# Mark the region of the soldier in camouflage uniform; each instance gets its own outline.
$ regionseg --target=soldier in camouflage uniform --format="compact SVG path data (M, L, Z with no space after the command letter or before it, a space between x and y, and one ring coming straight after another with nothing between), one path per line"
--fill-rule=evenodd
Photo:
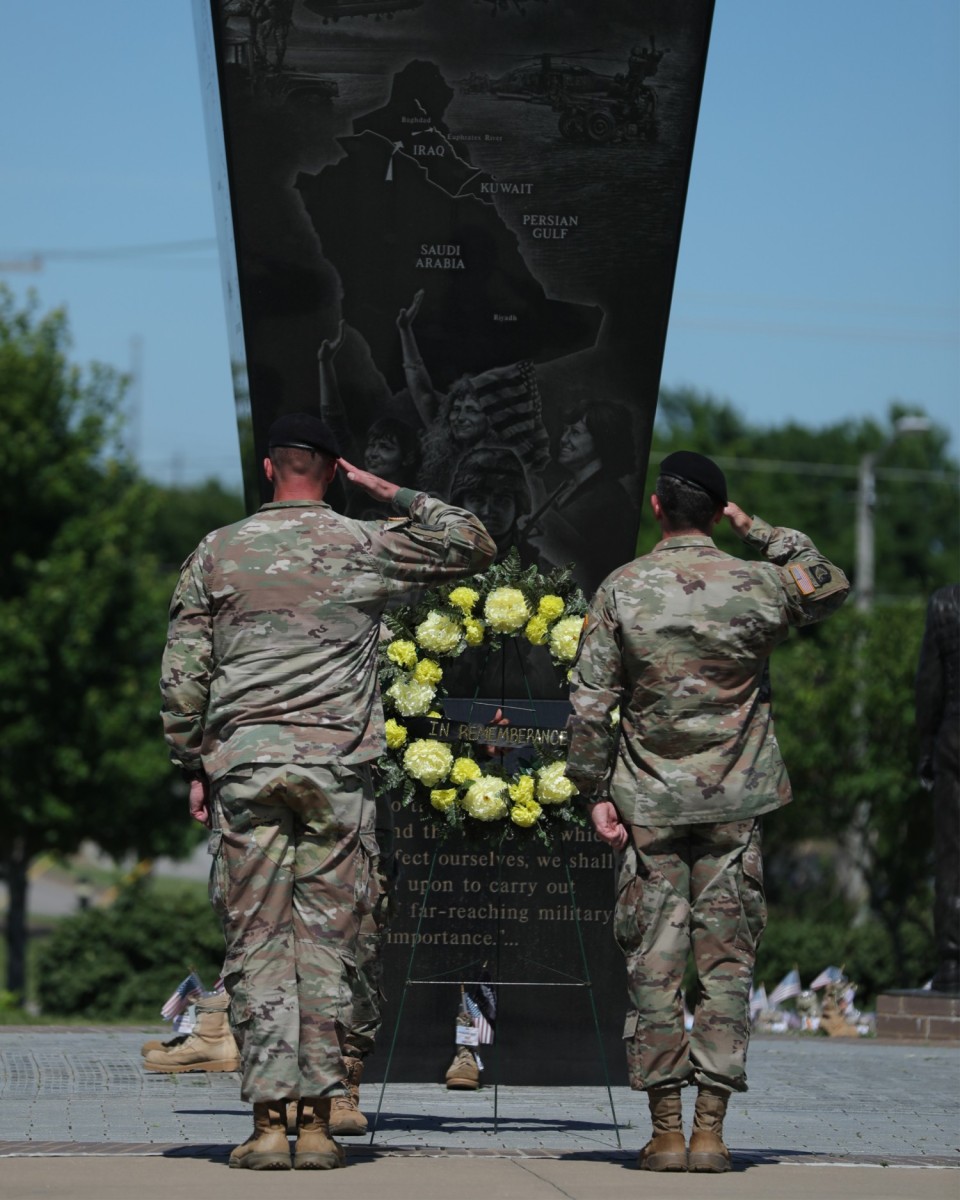
M231 1155L230 1165L258 1169L290 1168L285 1101L299 1100L295 1167L326 1168L342 1165L342 1153L327 1133L331 1095L344 1093L343 1033L352 1008L347 970L355 961L359 922L379 904L371 763L384 752L383 715L376 679L380 616L390 599L485 569L496 546L474 515L339 462L349 480L402 515L389 521L363 522L340 516L322 501L338 467L337 447L325 424L308 414L289 414L272 425L264 468L275 498L249 518L209 534L184 565L172 601L161 683L164 730L173 761L190 776L190 814L212 828L211 900L223 926L226 943L225 981L242 1058L242 1096L254 1106L254 1135Z
M599 836L621 853L614 928L627 962L631 1007L624 1032L631 1086L648 1092L654 1135L641 1153L640 1167L655 1170L727 1170L730 1156L721 1138L728 1093L746 1089L745 1062L749 1030L748 999L756 950L765 922L759 817L789 802L790 788L772 722L768 658L792 627L816 623L837 609L849 591L846 578L800 532L771 526L727 501L725 476L711 460L683 450L664 458L651 505L664 536L652 552L613 572L599 587L586 619L572 679L568 774L591 805L591 818ZM744 562L717 549L709 533L723 517L764 562ZM699 974L699 998L692 1033L684 1032L681 983L690 950ZM695 1124L688 1155L681 1120L680 1087L693 1082L698 1086Z

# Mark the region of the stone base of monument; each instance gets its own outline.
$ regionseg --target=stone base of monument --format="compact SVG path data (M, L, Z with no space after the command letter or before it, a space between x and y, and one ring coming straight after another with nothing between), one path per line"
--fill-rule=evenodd
M878 1037L899 1040L921 1040L941 1043L960 1044L960 996L918 989L904 989L878 995L877 1002L876 1032Z

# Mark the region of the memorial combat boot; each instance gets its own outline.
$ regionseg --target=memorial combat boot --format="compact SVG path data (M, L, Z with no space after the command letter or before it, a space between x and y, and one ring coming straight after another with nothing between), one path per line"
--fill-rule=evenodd
M297 1140L295 1144L293 1164L296 1170L311 1169L318 1170L333 1169L345 1166L345 1155L343 1150L329 1135L330 1097L320 1098L304 1098L299 1101Z
M236 1071L240 1069L240 1057L238 1048L230 1028L227 1013L230 1001L228 994L224 992L200 998L196 1004L197 1019L193 1031L188 1035L149 1049L150 1043L146 1043L143 1049L144 1070L165 1073L178 1073L192 1071L209 1071L213 1072Z
M353 1057L343 1057L347 1073L348 1094L344 1095L335 1095L331 1097L331 1108L329 1126L330 1133L336 1136L358 1136L366 1133L368 1126L367 1119L359 1108L360 1083L363 1070L363 1063L361 1059Z
M256 1102L253 1107L254 1131L247 1140L231 1152L229 1159L229 1167L257 1170L291 1170L290 1151L286 1128L285 1100Z
M687 1154L682 1122L681 1090L677 1087L661 1087L648 1090L647 1095L653 1129L653 1136L640 1152L638 1163L640 1169L665 1172L678 1172L687 1170Z
M451 1064L446 1073L446 1087L450 1090L476 1090L479 1086L479 1069L474 1055L468 1046L460 1046Z
M692 1172L720 1173L730 1170L730 1154L722 1139L723 1133L723 1122L730 1093L701 1085L697 1096L693 1129L689 1144L688 1170Z
M189 1035L185 1034L180 1034L166 1040L156 1039L151 1039L142 1044L140 1054L144 1057L151 1050L169 1050L183 1045Z

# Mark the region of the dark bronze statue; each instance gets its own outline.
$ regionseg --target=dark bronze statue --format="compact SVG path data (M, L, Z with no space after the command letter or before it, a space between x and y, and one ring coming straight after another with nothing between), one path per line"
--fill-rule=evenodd
M934 991L960 995L960 583L936 590L930 598L916 681L916 709L920 746L919 772L922 785L932 792L934 810L935 868L934 922L938 964L931 984Z

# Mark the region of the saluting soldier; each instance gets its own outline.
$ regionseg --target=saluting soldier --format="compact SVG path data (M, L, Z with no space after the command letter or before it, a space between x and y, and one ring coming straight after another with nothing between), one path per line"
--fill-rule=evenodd
M289 1170L291 1161L286 1132L286 1101L299 1102L294 1167L321 1169L343 1165L342 1149L327 1134L331 1097L346 1094L342 1041L351 1006L348 971L355 963L359 922L379 905L371 763L385 751L382 708L377 685L377 651L381 615L390 599L483 570L495 556L495 545L474 515L355 468L340 458L336 440L323 422L310 414L288 414L272 424L264 469L275 496L252 516L208 535L184 564L173 598L161 679L163 727L173 761L190 776L190 815L212 829L211 901L222 922L226 945L224 977L242 1059L242 1097L253 1104L254 1132L230 1157L230 1167ZM393 505L399 518L365 523L337 514L323 501L338 468L375 500Z
M663 459L651 505L663 538L650 553L614 571L600 586L589 608L572 677L568 774L586 798L597 835L621 853L614 930L627 961L630 1008L624 1033L631 1087L647 1092L654 1132L639 1158L644 1170L724 1171L730 1167L721 1127L731 1091L746 1091L745 1061L749 1032L748 998L756 951L766 921L759 818L792 799L772 720L768 659L792 627L818 622L838 609L849 591L847 579L801 532L772 526L728 501L725 475L711 459L683 450ZM744 561L717 549L709 533L723 518L765 561ZM681 982L690 949L699 975L699 999L690 1035L684 1029ZM689 1154L683 1132L680 1088L691 1083L699 1088Z

